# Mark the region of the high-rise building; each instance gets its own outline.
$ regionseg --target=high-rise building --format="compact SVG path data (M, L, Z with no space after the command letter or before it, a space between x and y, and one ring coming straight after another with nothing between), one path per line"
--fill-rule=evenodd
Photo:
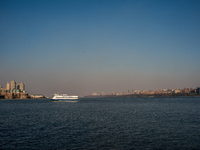
M11 90L17 89L16 88L16 82L17 81L13 80L11 82Z
M6 90L10 90L10 83L8 81L6 85Z
M16 87L19 91L20 89L20 83L18 83Z
M20 89L21 91L25 91L25 84L24 83L20 83Z

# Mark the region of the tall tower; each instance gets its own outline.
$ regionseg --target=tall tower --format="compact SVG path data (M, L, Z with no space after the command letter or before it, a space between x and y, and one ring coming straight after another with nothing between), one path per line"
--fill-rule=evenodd
M20 84L19 82L16 86L16 89L20 90Z
M16 88L16 82L17 81L13 80L11 82L11 90L17 89Z
M6 85L6 90L10 90L10 83L8 81Z
M20 89L21 91L25 91L25 84L24 83L20 83Z

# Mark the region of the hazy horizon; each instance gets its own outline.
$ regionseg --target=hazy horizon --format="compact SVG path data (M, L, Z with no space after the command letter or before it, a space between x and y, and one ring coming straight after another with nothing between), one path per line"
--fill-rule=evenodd
M26 91L31 94L43 94L46 96L51 96L55 93L66 93L72 95L79 95L92 94L92 92L104 93L119 92L126 92L129 90L153 90L171 88L194 88L200 85L200 22L200 0L194 0L193 1L187 0L128 0L124 1L120 0L45 0L0 0L0 7L0 86L5 87L7 82L13 80L25 83Z

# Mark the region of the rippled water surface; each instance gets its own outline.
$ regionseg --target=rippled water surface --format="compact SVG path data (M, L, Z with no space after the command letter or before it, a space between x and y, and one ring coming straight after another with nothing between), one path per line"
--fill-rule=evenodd
M200 149L200 97L182 97L180 98L104 98L80 99L77 103L65 102L52 102L48 99L39 100L0 100L0 149L84 149L168 149Z

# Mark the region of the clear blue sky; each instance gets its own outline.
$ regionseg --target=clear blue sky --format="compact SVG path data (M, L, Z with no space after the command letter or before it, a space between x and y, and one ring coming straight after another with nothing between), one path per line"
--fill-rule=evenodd
M195 87L200 86L200 0L93 0L0 0L0 85L5 86L7 81L15 80L26 84L26 91L31 94L36 94L41 93L47 96L52 96L55 92L79 95L91 94L93 92L126 92L129 90L154 90L168 88L174 88Z

